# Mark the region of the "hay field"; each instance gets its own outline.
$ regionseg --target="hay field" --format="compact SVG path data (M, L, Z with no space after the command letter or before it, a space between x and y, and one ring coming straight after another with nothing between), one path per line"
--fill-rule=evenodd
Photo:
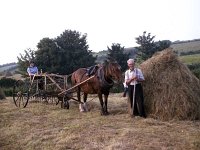
M192 41L178 43L174 44L173 44L169 47L172 47L174 51L176 51L180 53L183 52L195 51L199 51L200 49L200 40L190 40Z
M110 113L108 116L101 116L99 109L100 106L97 98L89 102L90 112L86 113L79 113L78 106L75 102L70 102L70 110L61 109L60 105L30 102L26 108L20 109L15 107L12 101L12 98L7 98L6 100L0 101L0 150L36 150L64 150L68 149L79 150L103 150L131 150L135 149L140 150L159 150L164 149L169 150L173 149L180 150L191 149L195 150L200 149L200 121L171 121L165 122L153 119L148 117L145 119L139 117L131 118L127 112L127 103L126 98L123 98L121 93L119 94L111 94L109 98L108 108ZM91 100L92 96L88 99Z
M17 80L21 80L22 79L22 75L18 74L12 74L14 75L8 77L6 78L11 78ZM6 76L3 75L1 76L0 74L0 79L1 79Z
M179 56L179 58L181 61L182 62L186 64L191 64L200 63L200 54L195 54L191 55Z

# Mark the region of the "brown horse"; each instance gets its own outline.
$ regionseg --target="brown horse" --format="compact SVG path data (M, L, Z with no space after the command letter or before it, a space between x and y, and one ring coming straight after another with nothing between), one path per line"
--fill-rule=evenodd
M77 91L77 95L78 101L81 101L81 95L80 97L81 90L84 94L84 102L83 106L84 106L86 105L87 97L88 94L98 94L99 99L101 106L101 114L104 115L108 115L107 104L109 92L112 87L114 83L114 81L122 81L122 74L120 65L116 62L110 62L106 61L102 66L98 68L94 75L94 77L89 77L92 79L89 79L86 83L79 85ZM87 69L85 68L80 68L74 72L73 73L71 78L73 85L79 84L80 83L88 79L89 78L86 73L87 73ZM84 107L84 110L81 111L87 111L87 109L88 108ZM103 98L102 94L103 96L104 94L104 100Z

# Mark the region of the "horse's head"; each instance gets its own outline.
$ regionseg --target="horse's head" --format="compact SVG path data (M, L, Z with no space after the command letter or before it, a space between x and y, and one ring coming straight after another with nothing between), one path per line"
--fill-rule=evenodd
M108 77L112 78L112 80L116 81L121 82L123 77L122 76L121 66L115 61L110 61L112 62L105 62L104 66L105 68L105 75Z

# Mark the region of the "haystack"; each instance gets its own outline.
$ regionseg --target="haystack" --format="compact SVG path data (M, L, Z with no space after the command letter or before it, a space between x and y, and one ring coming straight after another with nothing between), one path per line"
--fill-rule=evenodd
M191 120L200 119L200 82L191 72L187 67L187 66L180 62L177 57L173 52L172 49L166 49L156 54L151 58L141 64L140 67L144 74L145 80L143 84L145 101L145 106L147 114L152 117L163 120L173 120L171 119L180 120Z

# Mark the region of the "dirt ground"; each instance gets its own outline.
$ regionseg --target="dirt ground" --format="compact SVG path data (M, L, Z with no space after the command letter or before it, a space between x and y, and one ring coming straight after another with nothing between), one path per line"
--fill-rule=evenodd
M78 104L72 101L70 103L70 109L61 109L60 105L50 102L48 104L43 102L30 102L26 108L16 108L11 98L0 101L0 150L30 150L34 149L41 150L64 150L68 149L79 150L103 150L101 149L110 150L165 150L186 150L190 149L195 150L200 150L200 121L176 121L176 120L165 122L153 119L147 116L146 119L139 117L131 118L127 112L127 103L126 98L121 97L122 94L111 94L109 98L108 106L110 114L107 116L100 116L100 105L98 99L94 97L90 97L88 103L90 111L86 113L79 113Z

